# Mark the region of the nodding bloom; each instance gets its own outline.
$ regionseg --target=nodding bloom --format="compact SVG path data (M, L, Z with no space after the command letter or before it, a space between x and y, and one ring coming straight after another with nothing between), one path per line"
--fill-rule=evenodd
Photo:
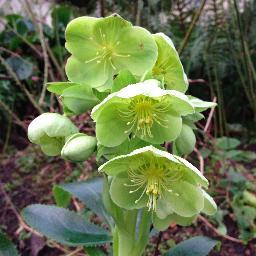
M33 120L30 124L28 128L28 137L31 142L41 146L42 151L47 155L52 156L60 155L61 150L65 143L65 139L69 136L78 132L78 129L68 118L57 113L44 113L39 116Z
M127 69L135 75L142 76L146 71L151 70L157 58L157 47L153 36L144 28L134 26L129 22L120 17L116 14L105 18L80 17L73 20L69 23L66 29L66 48L73 55L67 60L66 71L67 75L70 81L80 83L84 83L89 84L93 87L98 87L104 84L109 78L112 79L113 75L118 73L122 69Z
M66 139L66 142L62 149L61 154L61 155L64 159L69 160L73 162L82 162L87 160L92 154L95 151L96 147L97 141L95 137L86 135L86 134L81 133L77 133L70 136L70 137Z
M188 80L183 68L183 67L178 54L172 41L169 37L162 33L158 33L153 35L157 44L158 50L158 57L156 63L153 68L152 73L153 77L164 82L167 89L173 89L182 92L186 92L188 85Z
M208 180L201 174L199 170L187 161L177 156L172 155L167 152L157 149L152 146L147 146L143 148L135 150L129 154L116 157L112 159L100 166L99 171L104 172L108 175L113 177L110 188L110 194L113 201L119 206L128 210L146 207L155 214L156 218L163 221L171 216L177 220L179 216L184 222L188 218L192 218L205 208L205 212L214 213L216 206L214 202L211 198L201 187L208 187Z
M136 137L153 144L160 144L166 141L174 140L179 134L181 130L182 124L181 116L189 114L194 112L194 109L185 94L172 90L164 90L159 87L159 81L152 79L139 83L129 85L117 92L111 94L100 103L93 108L91 115L94 121L96 121L96 135L99 143L105 146L110 147L118 146L130 136L132 137Z

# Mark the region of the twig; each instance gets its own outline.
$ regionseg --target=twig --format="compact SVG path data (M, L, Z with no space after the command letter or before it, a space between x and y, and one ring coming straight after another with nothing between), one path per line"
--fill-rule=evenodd
M157 242L155 247L154 256L158 256L159 250L159 246L161 242L163 233L164 232L160 231L158 237Z
M0 99L0 105L14 120L26 133L27 131L27 127L25 125L19 118L16 114L12 112L10 108L2 101Z
M8 24L6 24L1 21L0 22L1 23L5 26L8 26L6 27L10 30L18 37L33 50L38 56L42 57L42 55L40 51L29 42L26 38L21 35Z
M18 220L21 227L26 230L38 236L42 237L42 235L28 226L27 225L23 220L19 213L18 212L16 208L12 202L10 197L9 196L6 192L2 183L0 181L0 191L3 195L7 204L8 204L11 209L15 215ZM21 228L18 228L19 232L20 232Z
M41 107L44 103L44 100L45 96L47 83L48 79L48 74L49 62L47 53L47 49L45 40L43 32L43 29L41 21L39 21L38 24L39 36L42 49L43 53L44 63L44 74L43 85L41 93L39 100L39 104Z
M39 105L37 104L32 95L20 81L17 76L12 69L6 62L2 56L0 54L0 61L2 64L6 69L9 74L13 79L15 82L25 94L28 98L37 111L41 114L43 112Z
M236 243L244 244L244 242L242 240L232 237L228 235L225 235L223 234L219 231L210 223L209 222L207 219L200 215L199 214L198 219L201 220L205 224L218 235L218 236L223 237L223 238Z
M212 107L207 120L206 124L204 128L204 132L207 133L210 125L211 123L212 118L214 113L215 107ZM213 102L216 103L217 101L216 95L213 99Z
M202 0L202 1L199 8L198 12L196 13L195 14L193 18L190 26L181 44L181 45L178 50L179 55L181 55L187 44L190 37L192 33L192 31L194 27L196 24L196 23L201 15L204 7L206 3L206 0Z
M199 169L202 174L204 173L204 160L200 152L197 148L194 148L194 151L197 155L200 165Z
M59 73L61 77L61 80L66 80L66 78L62 68L61 67L58 62L49 46L48 42L46 42L46 46L49 56L50 57L52 61Z
M78 248L72 252L65 255L66 256L72 256L77 255L77 253L81 252L83 249L84 248Z

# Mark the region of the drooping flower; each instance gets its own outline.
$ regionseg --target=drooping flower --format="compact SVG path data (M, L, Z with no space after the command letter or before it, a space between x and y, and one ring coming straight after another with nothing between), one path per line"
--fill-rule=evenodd
M173 89L181 92L185 92L188 87L188 81L178 54L172 41L169 37L162 33L158 33L154 35L156 41L158 49L158 56L157 61L153 68L152 73L153 77L162 81L165 83L167 89Z
M61 156L65 159L75 162L82 162L88 159L88 157L92 155L92 154L95 150L97 142L96 138L92 136L89 136L85 134L81 133L77 133L73 135L66 139L66 142L62 149L61 154Z
M36 144L40 146L42 150L46 155L53 156L59 155L63 146L65 142L65 138L73 134L78 132L78 128L66 117L56 113L44 113L39 116L33 120L30 124L28 128L28 137L31 142Z
M129 154L116 157L110 160L101 166L99 170L113 177L110 189L110 194L113 201L119 206L129 210L138 208L147 207L155 212L157 216L162 219L173 213L186 218L194 216L204 209L204 193L200 186L207 187L209 182L200 172L197 168L184 159L161 150L157 149L152 146L147 146L134 151Z
M159 87L159 81L152 79L139 83L129 85L117 92L111 94L100 103L93 108L91 116L96 122L96 135L99 142L101 144L108 147L112 147L120 145L130 135L138 137L143 140L155 144L160 144L166 141L174 140L179 134L181 130L182 122L181 116L195 112L187 97L182 93L172 90L164 90Z
M70 81L80 83L86 83L94 87L102 86L108 79L112 79L113 75L118 73L121 69L126 69L130 71L135 75L140 76L152 68L157 58L157 47L153 37L146 29L134 26L116 14L105 18L80 17L73 20L68 24L66 31L66 48L72 55L68 60L66 67L66 72Z

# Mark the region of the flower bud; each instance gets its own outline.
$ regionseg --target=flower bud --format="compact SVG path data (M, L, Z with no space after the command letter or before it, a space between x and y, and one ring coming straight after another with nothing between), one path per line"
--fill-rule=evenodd
M44 113L33 120L30 124L28 128L28 137L31 142L36 144L40 146L42 150L46 155L53 156L59 155L63 146L65 142L65 138L73 134L78 132L78 129L68 118L57 113Z
M95 137L89 136L85 134L79 133L77 133L68 138L63 148L62 149L61 154L63 158L74 162L81 162L87 160L89 156L93 153L96 147L97 141Z

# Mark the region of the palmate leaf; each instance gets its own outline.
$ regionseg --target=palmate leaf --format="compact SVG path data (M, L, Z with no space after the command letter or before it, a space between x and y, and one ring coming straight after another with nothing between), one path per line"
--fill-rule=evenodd
M165 254L165 256L207 256L208 254L213 248L217 243L217 241L210 238L201 236L197 236L184 241L180 243Z
M62 244L73 246L94 246L104 244L112 241L109 232L87 221L82 217L74 212L61 208L54 206L49 206L45 205L35 204L27 207L22 211L22 215L28 225L42 234Z

